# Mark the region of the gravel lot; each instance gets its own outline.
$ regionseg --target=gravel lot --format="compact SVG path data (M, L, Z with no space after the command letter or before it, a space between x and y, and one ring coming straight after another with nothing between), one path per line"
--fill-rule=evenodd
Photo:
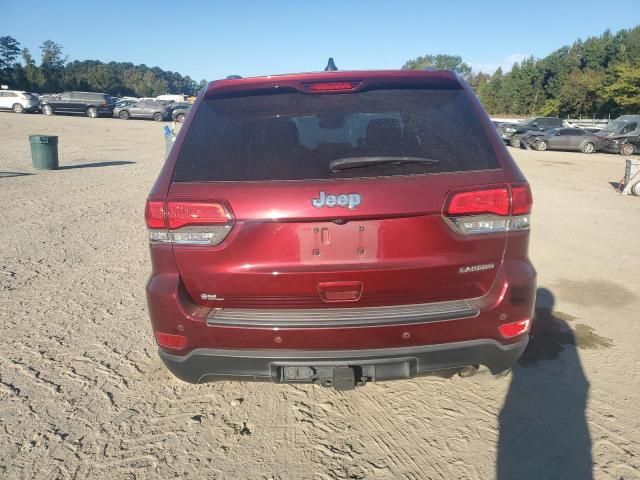
M619 196L610 185L623 175L624 159L618 155L511 151L532 184L535 200L531 255L540 274L537 333L522 361L510 377L498 381L422 379L376 384L345 394L312 386L238 383L223 383L195 386L179 382L166 372L156 354L146 310L144 285L150 269L143 215L144 200L162 162L164 147L160 123L0 113L0 311L2 315L0 351L0 479L165 479L169 478L310 479L625 479L640 479L640 323L640 198ZM49 172L31 170L27 134L59 134L62 170Z

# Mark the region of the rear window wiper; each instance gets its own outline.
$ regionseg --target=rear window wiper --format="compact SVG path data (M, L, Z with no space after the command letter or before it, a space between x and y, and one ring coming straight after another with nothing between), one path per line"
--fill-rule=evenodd
M375 156L370 157L347 157L334 160L329 163L329 167L332 172L336 172L341 170L379 165L392 165L408 163L435 165L440 163L440 160L418 157L386 156Z

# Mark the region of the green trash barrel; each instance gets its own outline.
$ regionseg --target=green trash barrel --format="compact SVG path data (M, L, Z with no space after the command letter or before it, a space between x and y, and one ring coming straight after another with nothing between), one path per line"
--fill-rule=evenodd
M36 169L43 170L53 170L58 169L59 162L58 157L58 136L36 135L29 135L30 146L31 148L32 166Z

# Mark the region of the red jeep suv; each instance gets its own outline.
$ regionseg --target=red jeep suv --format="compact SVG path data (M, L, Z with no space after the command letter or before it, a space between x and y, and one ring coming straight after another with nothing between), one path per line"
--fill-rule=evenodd
M345 390L372 381L410 378L414 375L472 373L482 365L496 375L508 370L526 348L534 304L536 273L528 258L529 222L532 198L528 184L507 151L471 89L454 73L447 71L343 71L220 80L209 83L196 100L148 198L146 210L152 265L147 295L150 317L162 360L177 377L195 383L226 379L310 382Z

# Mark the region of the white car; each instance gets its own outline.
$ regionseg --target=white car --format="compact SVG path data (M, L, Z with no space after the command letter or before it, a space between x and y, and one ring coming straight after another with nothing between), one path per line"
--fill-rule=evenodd
M24 91L10 90L0 90L0 110L11 110L16 113L32 112L39 110L40 104L39 100L36 97L29 93Z

